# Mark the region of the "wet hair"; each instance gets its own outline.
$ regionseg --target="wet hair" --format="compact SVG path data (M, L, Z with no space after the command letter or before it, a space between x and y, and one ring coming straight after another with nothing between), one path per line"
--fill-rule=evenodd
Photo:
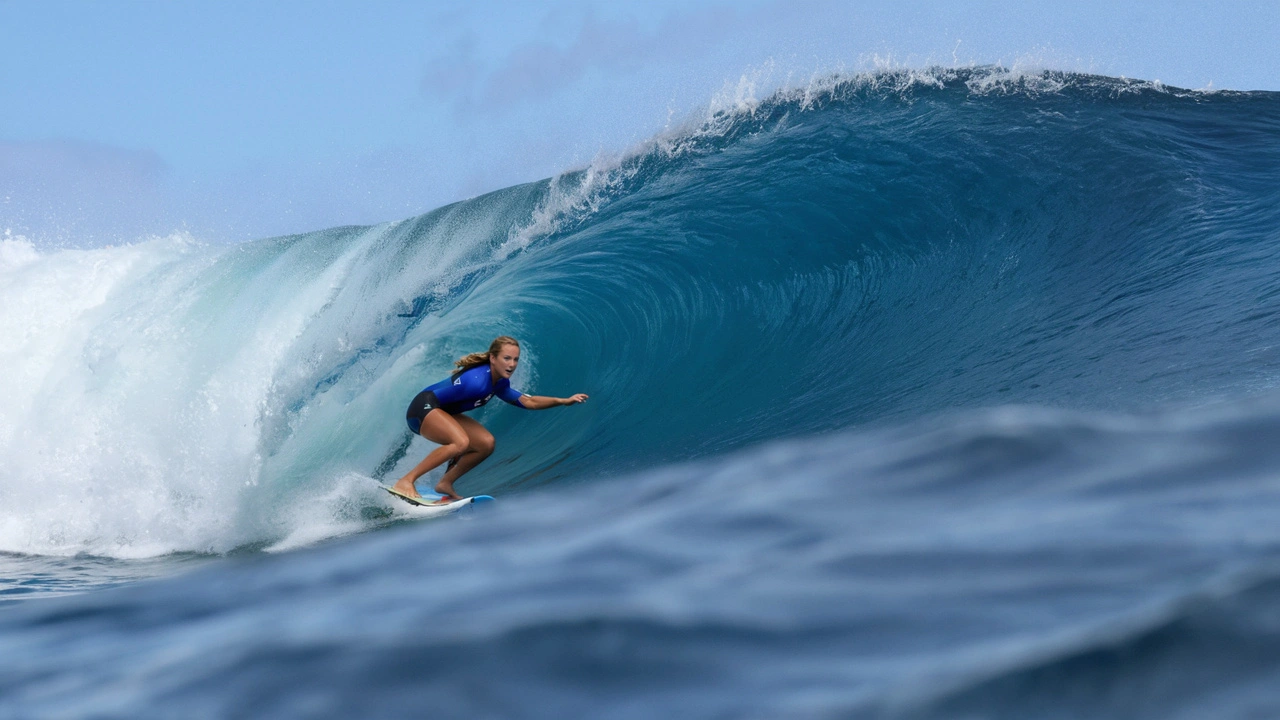
M519 348L519 342L514 338L506 335L497 337L493 340L487 352L472 353L463 357L456 361L455 365L458 369L452 374L456 375L479 366L489 364L491 357L496 356L505 345L513 345Z

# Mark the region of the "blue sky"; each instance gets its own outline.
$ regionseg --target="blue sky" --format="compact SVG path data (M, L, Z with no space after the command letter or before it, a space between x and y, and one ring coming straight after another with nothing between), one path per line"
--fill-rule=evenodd
M1013 63L1151 79L1182 87L1280 91L1280 2L1170 3L1118 7L1116 3L912 2L473 2L49 2L0 0L0 227L44 245L117 243L180 230L211 243L406 218L452 201L583 165L598 153L620 152L705 106L717 92L746 75L777 83L840 69L863 69L883 57L903 65Z

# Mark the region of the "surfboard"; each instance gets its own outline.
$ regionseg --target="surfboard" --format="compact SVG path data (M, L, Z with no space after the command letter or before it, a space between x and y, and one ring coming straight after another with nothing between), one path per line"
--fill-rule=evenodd
M440 496L432 496L415 498L401 493L388 486L381 487L395 497L412 506L414 515L425 516L433 516L449 514L473 505L494 501L493 497L486 495L470 496L450 503L439 505L433 504Z

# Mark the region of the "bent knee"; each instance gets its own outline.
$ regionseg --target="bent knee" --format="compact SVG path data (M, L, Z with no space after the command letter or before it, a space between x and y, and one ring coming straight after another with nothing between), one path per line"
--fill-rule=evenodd
M468 451L468 440L465 438L451 440L449 443L443 446L448 452L450 456L455 458L463 454Z
M477 438L472 440L470 444L470 451L486 455L490 454L495 450L496 443L492 435L485 438Z

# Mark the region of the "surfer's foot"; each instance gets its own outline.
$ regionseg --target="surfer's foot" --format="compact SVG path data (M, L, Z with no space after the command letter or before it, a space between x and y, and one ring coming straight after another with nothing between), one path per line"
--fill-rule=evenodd
M412 498L421 498L413 482L408 482L404 479L402 479L392 486L394 491L402 495Z
M441 505L456 501L463 499L455 493L452 487L446 487L442 484L436 484L435 492L443 496L443 497L431 504Z

